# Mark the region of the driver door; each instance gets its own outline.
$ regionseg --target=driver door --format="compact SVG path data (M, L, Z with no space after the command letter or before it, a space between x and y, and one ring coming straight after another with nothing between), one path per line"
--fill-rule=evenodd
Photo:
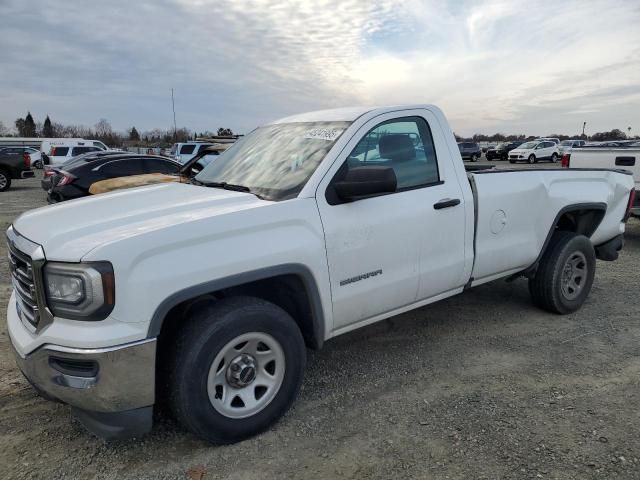
M464 268L464 207L458 202L444 208L433 207L445 200L462 198L462 191L453 174L444 167L451 157L441 133L437 131L439 144L435 143L429 124L437 125L435 117L426 110L413 110L399 117L398 112L382 115L364 125L344 150L344 156L336 161L335 169L321 183L317 192L317 201L324 230L333 304L334 330L347 329L351 325L380 316L459 286ZM397 191L346 202L336 197L332 184L350 169L385 166L393 168L397 179Z

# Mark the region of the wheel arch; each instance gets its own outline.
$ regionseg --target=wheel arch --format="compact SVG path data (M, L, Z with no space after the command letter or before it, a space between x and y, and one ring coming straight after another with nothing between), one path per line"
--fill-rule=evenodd
M556 215L550 227L542 247L538 256L533 264L523 271L524 276L529 276L535 274L541 259L548 247L554 232L558 230L569 231L583 235L590 238L599 226L605 215L607 208L606 203L598 202L592 202L590 203L579 203L566 206L561 209Z
M184 288L167 297L155 310L152 316L146 338L159 337L174 328L179 328L180 320L188 310L203 301L214 301L218 298L239 295L246 295L258 297L278 305L293 317L300 329L307 345L318 350L323 344L325 336L325 319L319 290L313 274L304 264L283 264L246 272Z

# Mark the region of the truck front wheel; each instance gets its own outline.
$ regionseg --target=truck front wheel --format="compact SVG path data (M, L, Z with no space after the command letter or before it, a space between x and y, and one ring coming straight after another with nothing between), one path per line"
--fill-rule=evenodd
M288 313L274 304L252 297L232 297L208 304L193 313L179 332L175 344L174 360L170 373L170 405L178 421L201 438L216 444L232 443L256 434L266 429L284 414L295 398L301 384L306 358L305 344L298 326Z
M555 313L564 314L570 313L579 309L586 299L590 291L594 280L596 261L594 249L588 237L571 232L563 231L556 231L553 235L549 244L539 263L538 269L534 277L529 279L529 290L534 303L545 310Z
M10 174L6 171L2 169L0 169L0 192L5 191L9 189L11 185L11 178Z

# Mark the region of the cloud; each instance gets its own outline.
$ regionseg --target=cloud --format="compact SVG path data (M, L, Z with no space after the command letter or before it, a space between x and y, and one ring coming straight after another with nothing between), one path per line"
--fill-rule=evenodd
M134 125L142 130L172 123L170 89L175 87L178 124L201 130L225 126L244 131L272 119L306 110L359 104L436 103L447 112L457 133L468 134L480 131L544 133L573 130L586 119L595 130L640 124L640 60L636 46L640 44L640 5L637 1L605 0L552 2L547 0L523 1L365 0L269 1L167 0L128 2L121 0L98 3L70 0L54 9L46 0L4 0L0 5L0 18L9 19L0 31L0 119L7 124L30 109L39 119L48 113L58 122L92 124L103 116L120 130Z

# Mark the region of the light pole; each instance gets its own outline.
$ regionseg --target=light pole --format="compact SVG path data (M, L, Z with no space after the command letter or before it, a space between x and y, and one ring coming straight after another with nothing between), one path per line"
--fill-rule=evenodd
M175 112L174 93L173 87L171 90L172 108L173 113L174 133L174 141L178 142L177 141L177 130Z
M583 122L582 135L583 136L585 136L585 130L587 122L585 122L587 121Z

